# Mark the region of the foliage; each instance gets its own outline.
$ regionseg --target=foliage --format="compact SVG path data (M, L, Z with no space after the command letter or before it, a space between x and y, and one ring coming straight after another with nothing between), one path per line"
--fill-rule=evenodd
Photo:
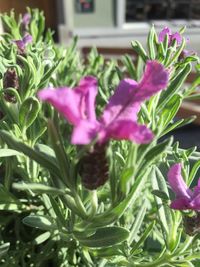
M44 32L44 17L40 11L27 9L32 18L26 31L33 36L33 42L26 46L25 54L20 54L13 40L23 39L21 17L16 20L14 13L1 15L2 20L7 30L0 43L0 107L1 111L0 130L0 233L1 237L0 250L0 260L1 266L73 266L139 266L143 267L170 266L197 266L200 246L198 235L189 236L185 233L180 212L170 209L169 202L171 197L166 180L166 172L174 162L181 162L184 168L183 173L187 183L192 184L200 165L199 161L200 153L193 148L186 150L179 148L179 144L173 144L172 138L165 138L171 131L192 121L193 118L173 120L183 100L190 97L195 98L195 91L200 82L198 72L199 58L195 55L182 58L181 54L186 46L184 36L180 47L174 42L169 46L167 36L163 42L159 42L154 26L150 31L147 40L147 52L137 40L131 44L138 56L136 62L127 54L120 61L106 60L93 48L85 60L76 47L77 37L68 48L55 45L50 31ZM147 125L155 134L154 140L148 144L139 145L125 141L110 141L107 155L109 162L109 181L104 186L92 191L85 189L81 182L79 170L80 158L88 151L88 147L77 147L70 144L71 126L49 105L40 103L37 97L37 91L45 87L75 86L84 75L95 75L99 80L99 93L97 97L97 111L99 115L121 79L129 77L138 81L148 59L155 59L164 65L170 72L170 79L167 89L154 96L143 104L138 116L138 121ZM5 88L5 75L9 69L15 70L19 86ZM197 77L190 86L184 83L193 68L197 65ZM184 28L179 31L183 34Z

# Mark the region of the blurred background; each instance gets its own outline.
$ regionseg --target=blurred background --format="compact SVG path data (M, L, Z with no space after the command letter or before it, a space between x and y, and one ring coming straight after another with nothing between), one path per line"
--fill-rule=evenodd
M195 51L199 56L200 52L200 0L0 0L0 12L8 12L13 8L17 14L26 12L26 6L43 10L46 18L46 27L52 28L55 32L55 40L61 44L67 45L75 35L79 35L79 40L78 45L85 56L93 46L97 47L100 53L109 58L118 58L125 53L132 54L131 45L131 40L138 40L145 46L147 34L152 24L155 25L157 32L161 31L163 27L168 26L174 32L185 26L187 27L185 35L188 39L187 49L191 51ZM179 112L178 116L183 117L187 117L193 115L197 116L195 123L174 133L175 140L180 140L182 147L189 147L197 145L200 151L200 101L189 103L184 103ZM192 83L192 77L187 81Z
M174 32L181 27L187 25L186 35L190 40L188 49L200 50L199 42L200 28L200 0L112 0L22 0L0 0L0 12L7 12L13 8L18 13L25 13L27 6L38 8L44 11L46 18L46 25L55 30L56 34L55 36L59 42L64 43L68 42L73 35L79 35L79 46L95 45L99 46L116 47L128 47L132 38L136 39L144 43L146 35L151 25L154 24L159 31L165 26L169 26Z

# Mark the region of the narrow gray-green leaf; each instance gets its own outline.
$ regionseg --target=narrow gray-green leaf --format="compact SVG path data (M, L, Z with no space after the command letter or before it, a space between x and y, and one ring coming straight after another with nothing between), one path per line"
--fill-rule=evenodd
M115 245L124 241L128 238L129 234L129 233L125 228L114 226L110 226L112 227L99 228L96 232L96 233L90 236L84 238L81 234L81 236L78 235L78 233L74 233L74 235L79 241L83 246L92 247L106 247Z

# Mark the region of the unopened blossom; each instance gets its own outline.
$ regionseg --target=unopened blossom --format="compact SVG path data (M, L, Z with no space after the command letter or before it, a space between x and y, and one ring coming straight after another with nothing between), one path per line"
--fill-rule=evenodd
M50 88L44 89L39 92L38 95L41 100L49 102L74 126L71 141L74 144L88 144L96 137L99 144L106 143L109 139L122 140L129 140L140 144L145 143L149 143L153 137L153 132L144 125L137 124L137 114L140 108L141 103L167 86L168 78L168 73L161 64L156 61L148 61L145 70L143 77L139 83L131 79L125 79L121 81L116 89L114 94L109 100L100 118L96 118L95 107L95 101L98 90L97 81L96 77L88 76L81 80L78 86L72 89L67 87L54 89Z
M14 103L16 102L16 100L15 96L7 92L7 88L12 88L18 90L19 88L19 78L15 69L13 68L8 68L4 74L3 79L3 85L4 99L9 102Z
M32 42L32 40L33 40L31 35L30 34L26 34L21 40L15 40L13 41L17 46L20 53L24 53L25 51L26 45Z
M169 40L169 45L171 45L174 39L175 40L176 40L177 45L180 45L182 41L182 37L179 32L172 33L170 29L167 27L165 27L159 34L159 35L158 39L160 43L164 42L166 35L168 36Z
M181 174L181 165L182 164L178 163L173 165L170 169L168 173L168 180L169 184L176 196L175 200L173 200L170 206L172 209L183 210L193 210L200 211L200 179L198 180L198 184L191 190L186 184Z

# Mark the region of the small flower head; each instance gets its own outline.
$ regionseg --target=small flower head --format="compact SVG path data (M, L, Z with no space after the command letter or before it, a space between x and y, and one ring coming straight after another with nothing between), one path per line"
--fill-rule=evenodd
M181 174L181 165L182 164L178 163L173 165L170 169L168 173L168 181L170 185L176 196L175 200L172 201L171 205L170 205L172 209L183 210L192 210L199 211L200 209L200 179L198 182L197 186L195 186L193 190L189 189L186 184Z
M158 39L160 43L163 42L164 42L166 34L168 36L169 40L169 45L171 45L174 39L175 40L176 40L177 45L180 45L182 41L182 37L179 32L172 33L170 29L167 27L165 27L160 33Z
M95 112L95 100L97 93L97 79L89 75L81 80L78 86L73 89L69 88L46 89L42 90L38 93L39 98L52 104L74 127L71 140L72 143L81 145L88 144L95 138L97 138L99 144L105 144L109 139L122 140L129 140L140 144L150 142L153 137L153 133L144 125L137 124L137 112L139 111L141 103L162 89L166 87L168 80L168 73L161 64L156 61L148 61L142 80L138 84L136 81L129 79L122 80L116 89L114 94L110 99L101 116L97 120Z
M21 40L13 40L13 42L17 45L18 51L21 53L19 54L24 54L25 52L26 45L32 42L32 40L33 40L31 35L30 34L26 34Z
M197 53L196 52L191 50L192 51L184 49L181 53L179 57L180 60L183 60L188 57L192 57L197 55Z

